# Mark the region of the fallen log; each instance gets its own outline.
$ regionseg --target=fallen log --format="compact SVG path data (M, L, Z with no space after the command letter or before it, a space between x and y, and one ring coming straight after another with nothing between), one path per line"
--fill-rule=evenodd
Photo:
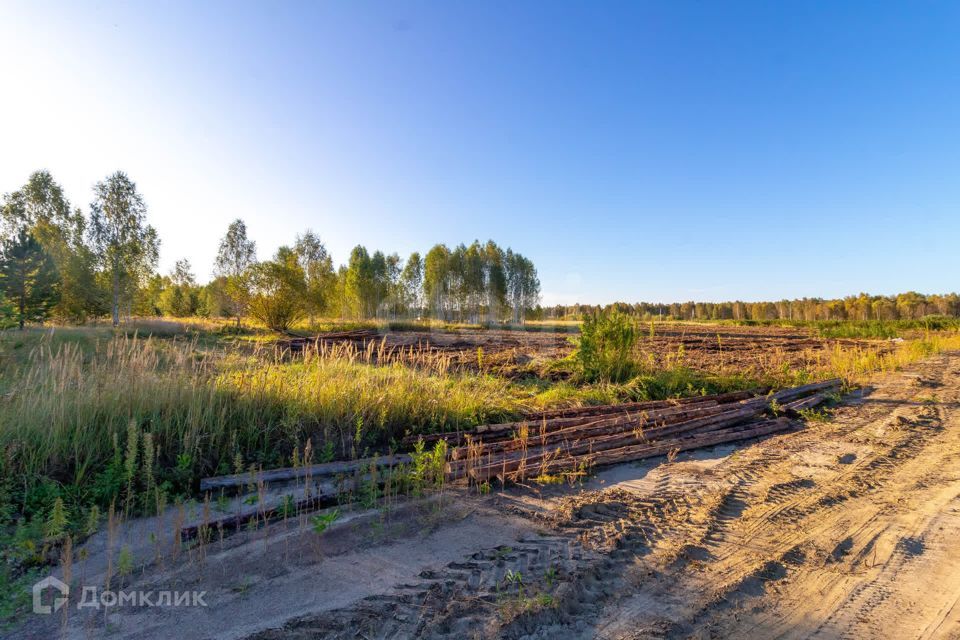
M814 392L832 389L839 389L842 384L842 380L838 378L785 389L774 393L771 397L781 402L794 398L800 397Z
M788 403L784 405L784 409L789 412L798 413L801 411L814 408L826 402L830 399L830 393L824 392Z
M470 430L433 434L426 436L408 436L403 439L403 444L410 446L422 439L427 444L442 440L453 446L459 446L466 441L466 437L487 442L503 439L513 439L517 433L525 429L530 433L553 432L583 427L615 426L634 422L645 416L651 420L691 412L706 410L722 405L712 398L705 397L695 402L678 405L666 405L661 408L638 410L625 410L619 414L613 413L597 416L586 416L566 418L557 418L541 421L529 420L481 425Z
M716 415L739 405L699 406L691 408L679 407L605 418L598 418L591 422L548 432L531 424L524 438L518 432L500 433L477 439L473 444L483 444L486 452L513 450L527 446L540 446L592 436L600 436L627 432L646 428L651 425L659 426L677 423L697 417ZM458 457L458 453L470 447L460 446L452 449L454 457Z
M380 468L387 468L409 463L412 458L404 453L376 458L369 458L351 461L340 461L316 464L305 467L292 467L204 478L200 483L200 491L205 492L223 488L243 486L261 481L267 484L304 480L308 477L317 478L341 475L351 475L370 468L372 464Z
M189 540L201 537L206 543L211 540L215 532L224 531L231 529L238 531L249 523L254 522L261 526L270 522L283 519L285 509L289 509L294 513L287 513L285 517L293 517L319 509L337 505L340 493L334 491L323 491L295 501L291 507L282 502L278 502L266 508L257 508L245 510L235 514L203 523L182 527L179 532L181 540Z
M765 411L768 405L759 403L755 403L748 406L709 417L691 420L679 424L646 431L639 430L599 437L586 437L551 446L540 446L507 452L501 452L497 460L490 466L499 467L502 472L511 472L525 465L535 466L550 458L560 455L575 456L641 443L650 444L667 436L674 436L684 433L691 433L705 429L715 430L734 426L751 419Z
M751 392L739 392L671 401L658 401L653 409L650 403L631 403L603 406L601 415L554 418L537 423L529 420L480 426L473 430L446 434L436 434L435 438L463 442L468 434L476 439L482 456L498 458L487 465L512 468L522 460L534 464L565 450L568 455L580 455L586 450L602 451L636 441L649 442L676 435L719 430L751 419L769 408L772 402L783 403L788 411L795 412L821 404L842 383L835 379L781 390L767 396L753 397ZM205 478L200 483L201 492L240 487L261 482L268 484L342 475L353 475L373 465L384 468L410 463L412 458L404 453L380 458L315 464L308 467L286 468ZM451 451L453 469L467 468L465 461L470 455L469 447L455 447ZM516 438L516 432L525 428L528 434L525 440ZM619 416L613 411L619 407L631 407ZM643 405L647 410L635 410ZM343 333L367 333L363 331Z
M629 446L597 452L563 457L558 456L538 464L531 464L504 470L503 465L495 464L472 468L470 475L474 480L485 481L499 476L503 481L522 476L521 472L529 468L538 474L559 472L577 468L581 466L591 467L629 462L692 449L701 448L758 437L795 428L796 424L785 418L778 418L742 427L712 432L693 437L662 441L655 444Z
M504 442L481 439L485 453L523 450L526 455L558 442L573 443L589 438L596 444L612 440L603 436L620 436L611 441L652 440L676 434L726 426L749 419L770 408L774 400L787 401L814 388L833 388L834 381L784 390L772 396L754 398L731 405L690 409L677 408L599 420L589 424L541 434L535 432L524 439L515 438ZM463 457L466 452L463 447L452 450L454 459ZM636 436L629 435L635 432L641 432Z
M403 438L402 444L409 446L422 439L427 445L443 439L453 446L460 446L466 441L466 435L489 442L493 437L501 438L512 437L513 433L525 427L530 430L545 428L551 431L595 423L591 413L559 417L545 417L545 414L533 414L525 419L511 422L482 425L466 430L424 435L411 435ZM624 419L629 420L629 415L645 411L651 412L681 407L688 405L709 406L765 397L756 395L761 390L733 392L711 396L701 396L672 400L604 405L597 407L600 416L624 415L610 418L610 425L624 424ZM784 402L803 395L824 389L839 388L841 382L838 378L825 381L781 390L769 396L779 402ZM567 409L558 412L578 411Z
M638 411L690 404L694 404L709 400L718 403L733 402L746 399L766 393L767 388L744 391L739 391L707 396L695 396L672 399L623 403L619 404L585 406L552 410L533 412L525 416L526 421L538 421L544 419L579 417L602 415L624 411Z
M498 469L501 474L513 472L527 465L535 466L543 463L546 459L561 455L574 456L626 446L632 443L650 441L683 433L690 434L706 431L713 432L737 425L753 418L773 407L774 402L784 402L814 391L839 387L838 379L783 390L769 396L740 402L737 408L708 416L646 430L638 426L632 428L629 420L622 421L619 434L614 433L606 436L588 435L564 442L562 446L538 446L533 438L534 447L524 446L507 452L501 451L498 460L490 464L478 466L474 469ZM576 437L580 434L569 434Z

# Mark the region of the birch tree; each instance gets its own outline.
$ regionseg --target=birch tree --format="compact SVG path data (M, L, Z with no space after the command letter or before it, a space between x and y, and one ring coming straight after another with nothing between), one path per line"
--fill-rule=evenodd
M118 171L94 186L94 200L91 204L90 239L96 255L102 267L109 275L111 290L111 309L113 327L119 325L122 296L130 297L141 281L154 270L158 259L159 241L155 229L146 223L147 208L133 181L124 173Z

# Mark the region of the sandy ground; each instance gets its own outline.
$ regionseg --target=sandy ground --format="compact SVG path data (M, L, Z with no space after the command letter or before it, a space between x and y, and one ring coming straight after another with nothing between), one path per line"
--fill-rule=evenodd
M831 422L812 423L806 430L738 447L725 447L604 470L580 486L520 487L483 497L457 491L384 510L350 513L321 536L297 521L238 534L155 561L145 532L167 523L143 521L124 532L136 542L137 571L125 581L128 589L205 589L208 607L131 607L48 616L33 616L13 638L361 638L714 638L960 638L960 354L949 354L877 380L873 387L847 400ZM102 539L94 538L84 568L74 566L74 581L102 582L106 556Z

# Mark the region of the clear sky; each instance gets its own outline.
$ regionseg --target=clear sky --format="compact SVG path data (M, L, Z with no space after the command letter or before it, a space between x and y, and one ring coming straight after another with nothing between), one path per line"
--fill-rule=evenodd
M308 226L320 234L339 263L356 243L404 255L433 245L492 238L529 256L539 269L545 303L746 299L957 290L960 261L960 2L445 2L26 2L2 1L0 11L0 192L15 190L38 167L51 170L72 201L87 208L93 183L119 168L137 181L162 240L161 270L188 256L201 279L208 278L217 244L230 220L243 217L264 258Z

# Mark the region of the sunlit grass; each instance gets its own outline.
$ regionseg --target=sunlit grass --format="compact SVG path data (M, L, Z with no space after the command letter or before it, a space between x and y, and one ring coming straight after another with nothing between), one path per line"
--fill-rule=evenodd
M842 347L812 355L803 366L790 365L783 354L762 354L760 365L749 370L700 371L686 366L682 352L662 362L639 359L634 375L620 384L581 384L574 380L512 380L448 367L442 357L425 356L413 366L387 356L378 342L361 349L347 347L312 350L301 356L278 355L272 347L237 342L233 335L175 328L165 332L142 323L133 331L97 327L3 332L0 336L0 473L26 488L51 479L72 491L79 503L89 501L92 485L126 440L131 423L153 438L158 475L188 492L203 475L233 471L237 461L267 467L288 465L292 451L310 439L314 448L340 458L390 450L406 435L466 428L482 423L513 419L531 410L716 393L765 385L786 386L839 376L852 386L879 372L892 371L945 350L960 349L960 333L933 333L895 345ZM141 337L144 330L156 337Z

